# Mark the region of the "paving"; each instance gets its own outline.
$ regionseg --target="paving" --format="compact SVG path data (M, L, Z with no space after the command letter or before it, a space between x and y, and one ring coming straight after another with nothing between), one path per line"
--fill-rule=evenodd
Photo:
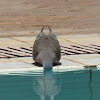
M61 46L61 50L62 54L61 59L60 61L61 65L54 66L54 68L58 68L57 69L65 67L68 68L68 67L77 66L78 68L85 67L95 67L100 66L100 34L93 33L91 34L81 34L63 35L58 35L57 37L59 41ZM14 37L4 38L0 38L0 68L1 70L16 69L21 69L38 68L42 69L42 67L39 67L33 64L34 62L32 58L32 47L36 37L34 36L30 36L26 37Z

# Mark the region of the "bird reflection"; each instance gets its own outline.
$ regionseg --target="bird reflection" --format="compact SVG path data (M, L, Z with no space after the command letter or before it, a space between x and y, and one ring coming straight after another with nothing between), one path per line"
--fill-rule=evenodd
M41 100L54 100L54 96L58 94L61 90L62 82L61 81L60 74L53 74L53 71L51 70L49 71L45 71L44 70L43 75L35 77L33 80L33 88L38 95L39 95Z
M92 100L93 93L91 84L92 82L92 71L90 67L90 79L89 83L90 93L90 100Z

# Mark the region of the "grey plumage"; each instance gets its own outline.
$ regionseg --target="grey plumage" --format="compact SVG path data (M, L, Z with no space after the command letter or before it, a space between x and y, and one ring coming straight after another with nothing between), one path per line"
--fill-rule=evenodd
M61 52L59 43L56 37L53 33L51 29L48 27L50 31L48 35L45 35L43 31L44 27L43 27L40 33L37 37L35 43L34 41L33 50L33 59L34 61L39 63L43 65L44 69L48 69L46 70L51 69L52 69L53 63L55 63L59 61L61 57Z

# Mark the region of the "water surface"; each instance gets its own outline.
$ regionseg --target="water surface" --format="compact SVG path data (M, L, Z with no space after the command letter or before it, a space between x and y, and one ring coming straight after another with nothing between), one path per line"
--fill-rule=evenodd
M99 70L95 68L89 69L89 68L78 70L63 71L65 70L59 71L44 71L46 72L40 71L27 71L19 72L13 73L15 72L9 72L11 73L3 75L5 74L0 75L0 100L99 100L100 96L100 80L99 75L100 77L100 72Z

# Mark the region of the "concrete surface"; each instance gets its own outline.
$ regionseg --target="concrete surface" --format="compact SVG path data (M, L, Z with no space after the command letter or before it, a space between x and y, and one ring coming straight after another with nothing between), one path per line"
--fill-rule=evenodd
M81 33L79 34L96 33L100 33L100 0L44 0L44 2L41 0L0 0L0 37L19 36L28 36L37 35L40 31L40 30L43 25L47 25L51 26L53 30L56 35L63 34L74 34Z
M54 67L55 68L69 67L76 66L80 67L81 66L91 67L95 67L100 65L100 54L82 54L78 55L70 55L62 56L60 61L62 64L58 66ZM81 34L65 35L61 35L57 36L58 39L61 45L65 45L65 46L73 44L89 44L93 43L100 44L100 34L96 34L96 33L94 34ZM33 62L32 57L18 57L16 58L8 58L10 59L4 58L0 58L0 70L9 69L13 69L30 68L40 68L32 64L34 61ZM7 38L0 38L0 46L3 47L7 47L9 46L14 47L27 46L25 47L32 46L33 46L33 44L35 40L36 37L11 37Z
M58 35L57 37L61 45L65 45L66 47L66 45L77 44L92 44L92 43L96 44L100 44L100 34L95 33L93 34L77 34L63 35ZM4 38L0 38L0 47L4 47L11 46L16 47L25 46L29 47L27 46L33 46L33 44L36 38L36 36L31 37L33 36L28 37L30 36L26 37L14 37Z

